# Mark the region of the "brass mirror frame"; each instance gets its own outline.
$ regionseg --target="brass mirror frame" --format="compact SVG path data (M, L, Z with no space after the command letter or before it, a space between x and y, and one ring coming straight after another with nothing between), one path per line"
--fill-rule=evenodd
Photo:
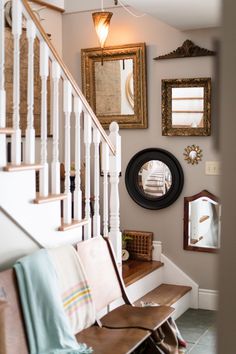
M105 129L109 127L109 125L112 121L116 121L119 125L120 128L126 128L130 129L135 128L147 128L147 95L146 72L146 48L145 43L139 43L135 44L130 44L119 46L113 46L104 48L103 53L103 61L133 59L133 71L134 75L133 79L134 85L134 115L97 115L100 122ZM95 80L95 62L101 62L101 48L89 48L87 49L82 49L81 52L82 85L84 95L96 114Z
M162 80L162 136L207 136L211 135L211 78L189 78L185 79L166 79ZM204 87L204 114L203 118L204 128L178 128L172 128L172 88L181 88L183 87Z
M208 247L194 246L190 245L188 241L189 239L189 203L198 199L202 197L206 197L220 204L219 198L214 195L208 191L204 190L199 193L195 195L187 197L184 197L184 240L183 244L184 250L196 251L200 252L217 253L219 252L219 246L218 248L214 247Z

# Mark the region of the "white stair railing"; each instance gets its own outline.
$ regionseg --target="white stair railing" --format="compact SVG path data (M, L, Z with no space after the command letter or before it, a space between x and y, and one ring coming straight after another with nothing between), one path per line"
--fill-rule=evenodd
M12 165L21 167L21 128L20 114L21 110L20 93L20 47L22 31L22 24L26 26L28 46L27 109L27 122L25 143L24 164L32 168L35 163L35 132L34 111L35 107L34 88L34 81L35 77L34 66L35 60L34 45L36 41L40 43L40 48L41 112L40 176L39 191L39 199L46 201L60 196L62 187L61 181L64 177L63 204L63 225L60 229L70 228L81 223L84 227L83 239L97 236L101 233L111 237L116 253L118 261L121 262L121 237L119 229L119 196L118 189L120 169L120 140L118 124L112 123L109 138L62 60L57 53L44 30L32 11L27 0L12 0L12 30L14 47L13 92L13 124L14 132L12 136ZM4 66L5 62L4 11L4 0L0 0L0 123L0 167L6 165L6 137L3 133L6 126L6 111ZM100 161L103 174L103 196L100 198ZM51 126L52 138L48 138L49 116L51 116ZM63 177L60 172L60 163L63 163L65 172ZM84 165L85 167L85 184L82 180ZM52 109L49 113L49 100L51 100ZM75 167L72 175L71 169L72 161ZM104 217L101 225L100 215ZM50 164L50 181L49 178L49 162ZM74 189L72 183L74 177ZM103 207L99 204L103 201ZM52 81L50 86L48 80ZM110 178L110 189L108 182ZM91 214L94 208L94 215ZM61 82L63 87L61 91Z

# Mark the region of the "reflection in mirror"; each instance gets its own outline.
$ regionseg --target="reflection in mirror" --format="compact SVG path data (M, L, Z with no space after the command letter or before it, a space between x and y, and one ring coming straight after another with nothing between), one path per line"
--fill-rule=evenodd
M162 80L162 131L163 135L176 136L174 135L187 136L199 136L210 135L211 121L211 78L194 78L192 79L174 79Z
M106 47L103 51L103 66L101 62L101 48L89 48L81 50L82 60L81 60L83 92L91 107L97 116L100 122L104 128L108 128L110 123L115 120L118 123L120 128L147 128L147 122L146 71L146 48L145 43L138 43L119 46Z
M133 74L133 59L124 59L120 60L104 61L102 66L100 61L95 62L95 85L96 107L96 115L129 115L134 114L134 97Z
M144 164L141 168L139 172L139 186L143 193L152 198L157 198L162 196L167 193L171 186L172 180L172 176L170 170L166 164L160 161L156 160L150 160Z
M185 229L185 249L188 249L200 251L215 251L220 248L220 235L221 213L221 206L218 201L217 198L206 191L203 191L196 196L185 198L185 203L187 203L184 208L187 208L188 213L185 217ZM189 199L193 199L190 201Z
M185 88L172 88L172 128L203 128L204 103L204 87L187 87Z

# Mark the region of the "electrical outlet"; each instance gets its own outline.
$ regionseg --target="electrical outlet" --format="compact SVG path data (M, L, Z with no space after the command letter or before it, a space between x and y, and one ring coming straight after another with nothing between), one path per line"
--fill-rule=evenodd
M220 162L218 161L206 161L205 166L205 174L208 175L220 175L221 173L221 169Z

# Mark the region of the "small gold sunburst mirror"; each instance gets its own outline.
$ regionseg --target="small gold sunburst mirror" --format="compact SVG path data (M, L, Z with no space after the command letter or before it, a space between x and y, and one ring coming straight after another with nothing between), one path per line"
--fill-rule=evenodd
M190 145L192 146L187 146L184 150L183 156L184 154L184 159L186 160L188 164L193 164L191 165L198 164L198 162L202 160L202 150L198 147L200 146L194 145Z

